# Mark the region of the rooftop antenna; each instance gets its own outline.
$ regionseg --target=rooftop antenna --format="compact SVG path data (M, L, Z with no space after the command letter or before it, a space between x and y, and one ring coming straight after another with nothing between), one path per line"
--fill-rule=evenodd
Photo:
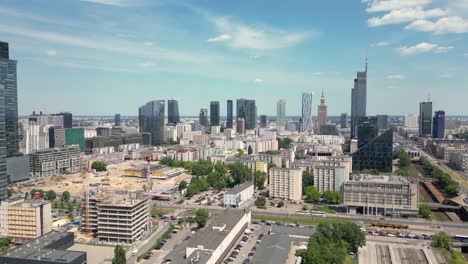
M367 74L368 66L368 61L367 48L366 49L365 64L365 71Z
M428 102L430 102L430 92L428 92Z

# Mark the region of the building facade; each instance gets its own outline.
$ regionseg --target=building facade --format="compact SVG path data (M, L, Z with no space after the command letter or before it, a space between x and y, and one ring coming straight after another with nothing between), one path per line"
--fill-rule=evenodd
M388 115L376 115L376 125L378 130L387 130L388 128Z
M245 182L245 183L235 186L232 188L226 191L224 195L224 199L223 206L226 207L231 207L238 208L242 206L246 202L252 199L254 195L254 186L252 182Z
M351 137L353 138L357 136L357 127L359 122L361 118L366 116L367 102L367 58L366 61L365 72L357 72L357 76L354 80L354 87L352 88L351 99Z
M341 188L344 183L349 180L350 174L351 173L352 159L351 157L329 157L315 162L313 169L314 179L314 185L319 192L322 193L326 191L341 191Z
M266 128L268 123L268 117L265 115L260 115L260 128Z
M204 127L208 127L209 126L208 115L208 110L203 108L201 109L200 110L199 117L199 121L200 125Z
M319 126L327 123L328 121L327 109L327 105L325 103L325 99L323 91L321 97L320 101L320 105L318 107L318 124Z
M227 100L227 113L226 128L231 129L233 128L233 101L231 100Z
M421 102L420 104L419 117L419 136L422 137L427 137L431 136L432 128L432 102L427 101L429 102Z
M65 145L69 146L72 145L78 145L81 152L85 150L85 133L84 128L71 128L69 129L65 129Z
M382 172L392 172L392 165L393 143L393 132L391 128L386 131L366 144L360 147L352 154L353 160L353 171L360 171L366 169L376 169Z
M342 113L340 117L340 125L342 129L345 128L349 127L348 126L348 114L346 113Z
M237 99L237 121L238 123L241 118L244 119L245 125L245 129L255 129L256 125L257 109L255 100L241 99Z
M69 147L50 149L35 152L29 155L31 173L32 177L38 178L56 176L64 174L75 173L81 171L83 165L81 160L79 156L81 151L75 146L67 146Z
M179 112L178 101L173 99L169 100L168 101L168 123L171 124L176 124L181 121L180 120Z
M303 92L302 95L302 109L301 128L301 132L312 132L312 93L307 93Z
M443 139L444 138L445 128L445 112L441 110L437 111L436 111L433 118L433 122L432 137L435 138Z
M302 169L296 168L280 168L274 167L270 169L269 176L269 189L270 197L286 199L300 201L302 196Z
M416 115L410 114L405 114L404 121L404 126L407 128L418 128L418 117Z
M139 132L146 132L151 134L152 145L160 145L164 143L164 134L165 112L165 100L154 100L144 105L139 108Z
M210 126L219 126L220 124L220 105L219 101L211 101L210 104Z
M54 114L56 116L62 116L63 118L63 126L64 128L69 129L73 127L73 117L72 113L68 112L60 112L62 113Z
M284 99L282 99L277 101L277 108L276 121L276 125L279 127L284 127L286 124L286 100Z

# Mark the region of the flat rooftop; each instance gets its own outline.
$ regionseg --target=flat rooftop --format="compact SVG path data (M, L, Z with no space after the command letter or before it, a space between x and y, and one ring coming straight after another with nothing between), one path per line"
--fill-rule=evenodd
M237 194L242 191L253 185L253 183L251 182L244 182L244 183L237 185L232 188L228 190L227 190L226 194Z
M393 175L376 175L364 174L361 174L357 175L353 175L352 180L352 181L365 182L386 183L406 183L404 184L410 183L407 179L401 176Z
M288 234L273 234L269 235L265 235L265 236L259 246L257 246L257 250L250 264L282 264L286 263L286 262L292 241L292 239Z

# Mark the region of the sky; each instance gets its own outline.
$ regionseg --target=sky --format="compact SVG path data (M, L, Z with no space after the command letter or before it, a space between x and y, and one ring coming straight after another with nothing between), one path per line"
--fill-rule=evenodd
M256 99L258 114L275 115L277 99L287 100L287 115L299 115L301 108L301 92L314 92L312 113L316 114L321 92L325 94L329 115L338 115L343 112L350 112L350 96L356 72L364 70L366 52L368 59L368 114L384 114L397 115L418 112L418 103L430 97L436 110L443 109L449 115L468 115L468 0L298 0L294 1L254 0L244 1L189 0L0 0L0 40L10 43L10 58L18 61L18 98L20 116L35 111L54 112L69 111L77 115L138 115L138 107L152 100L178 98L181 115L198 115L200 108L209 108L209 101L222 101L221 116L226 114L226 100L241 98Z

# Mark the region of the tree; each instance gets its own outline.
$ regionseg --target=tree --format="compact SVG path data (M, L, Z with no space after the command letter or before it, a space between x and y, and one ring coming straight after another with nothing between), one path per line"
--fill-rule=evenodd
M112 264L126 264L126 257L125 252L122 246L120 245L116 245L114 249L114 257L112 260Z
M453 239L446 233L444 232L440 232L436 234L435 234L432 239L432 245L433 247L443 249L450 250L451 247L453 243Z
M428 205L424 204L420 204L419 207L419 214L424 218L428 220L431 220L432 216L432 212L429 207Z
M314 184L314 178L313 171L303 171L302 176L302 191L304 195L305 193L305 189L306 191L307 187L315 185Z
M200 160L194 164L191 171L193 175L198 176L204 176L209 174L213 171L213 167L208 161L204 160Z
M279 201L277 205L278 208L284 207L284 202L283 201Z
M265 172L263 172L256 170L253 175L254 181L254 187L259 188L257 189L261 190L265 188L265 183L267 176Z
M205 227L208 220L208 218L209 214L207 210L201 208L197 210L195 214L195 219L199 229Z
M252 148L250 145L248 148L248 155L251 155L253 152Z
M238 157L242 157L244 154L244 150L240 149L237 149L237 151L238 153L234 156Z
M266 203L266 201L265 197L261 196L258 196L255 202L255 206L259 207L257 208L265 207Z
M332 204L339 204L343 201L342 200L340 192L328 190L323 193L323 198L327 199L328 202Z
M61 196L61 200L63 201L67 201L67 203L70 199L70 193L68 191L64 191Z
M222 175L226 174L228 170L226 165L224 165L224 164L220 162L222 161L217 161L214 166L214 170L220 174Z
M192 182L188 185L187 190L186 196L188 197L191 197L199 193L200 191L198 184L194 183L196 182Z
M318 202L320 200L320 196L321 196L318 190L313 186L309 186L308 188L307 186L305 193L306 197L306 201L309 202Z
M7 196L10 197L12 196L12 190L13 189L9 188L7 190Z
M91 166L92 169L97 171L98 172L106 171L107 169L107 164L103 161L94 161Z
M56 195L55 191L51 190L47 191L47 192L45 196L45 199L50 200L51 200L51 201L56 199Z
M179 188L178 186L179 191L181 191L187 188L187 182L184 180L179 183Z
M342 240L334 240L330 237L328 237L318 231L316 234L312 235L309 241L305 255L305 264L325 264L336 263L334 264L344 263L345 258L347 254L346 245Z
M238 162L234 164L229 164L228 166L234 186L244 182L253 180L252 179L252 171L247 167L243 165L239 162Z
M287 138L281 139L283 138L277 138L278 143L278 147L281 149L288 149L290 145L293 141L291 138Z

